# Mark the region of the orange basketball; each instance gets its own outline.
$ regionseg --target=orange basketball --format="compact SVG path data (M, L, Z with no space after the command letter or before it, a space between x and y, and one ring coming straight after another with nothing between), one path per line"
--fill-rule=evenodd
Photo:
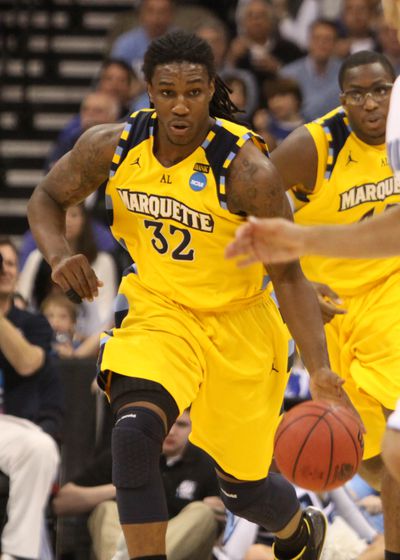
M353 477L357 471L363 455L363 438L359 421L350 411L341 406L334 406L324 401L307 401L294 407L284 414L275 436L275 460L282 474L290 481L303 488L315 491L324 491L331 490L340 486Z

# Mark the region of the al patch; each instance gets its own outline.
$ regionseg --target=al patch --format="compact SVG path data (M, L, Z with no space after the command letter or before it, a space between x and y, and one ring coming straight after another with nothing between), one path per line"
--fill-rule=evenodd
M207 178L204 174L200 172L197 172L192 174L189 181L189 185L192 190L196 191L200 191L202 190L206 187L207 183Z

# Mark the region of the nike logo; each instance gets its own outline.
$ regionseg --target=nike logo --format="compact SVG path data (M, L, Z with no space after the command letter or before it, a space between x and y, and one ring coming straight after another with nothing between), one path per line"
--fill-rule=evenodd
M116 423L114 424L116 425L122 420L124 420L126 418L136 418L136 414L130 413L131 414L127 414L118 419Z
M220 488L220 489L224 495L225 495L230 498L235 498L235 499L237 498L237 494L232 494L228 493L222 488Z

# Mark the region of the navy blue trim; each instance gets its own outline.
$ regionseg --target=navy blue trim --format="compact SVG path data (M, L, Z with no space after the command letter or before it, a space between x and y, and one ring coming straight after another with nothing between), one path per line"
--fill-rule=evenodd
M331 138L328 138L328 148L330 160L327 164L325 172L325 178L330 178L340 152L345 144L351 132L350 128L348 126L344 121L346 116L343 110L322 121L322 125L326 134L330 133Z

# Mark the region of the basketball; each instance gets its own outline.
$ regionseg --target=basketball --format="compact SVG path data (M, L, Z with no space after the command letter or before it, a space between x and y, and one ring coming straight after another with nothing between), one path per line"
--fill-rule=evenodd
M353 477L357 471L363 455L363 438L360 424L350 411L341 406L337 406L321 401L307 401L294 407L285 413L276 433L274 457L277 465L282 474L291 482L305 489L316 491L328 491L340 486Z

